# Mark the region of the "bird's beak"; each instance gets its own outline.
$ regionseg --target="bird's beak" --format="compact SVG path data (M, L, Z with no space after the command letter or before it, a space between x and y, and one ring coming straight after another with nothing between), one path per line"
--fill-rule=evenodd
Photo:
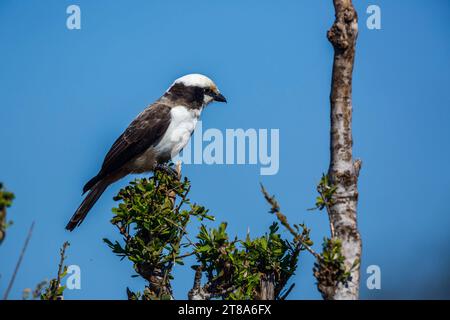
M222 94L218 93L216 94L214 94L213 99L215 101L219 102L223 102L227 103L227 100L226 99Z

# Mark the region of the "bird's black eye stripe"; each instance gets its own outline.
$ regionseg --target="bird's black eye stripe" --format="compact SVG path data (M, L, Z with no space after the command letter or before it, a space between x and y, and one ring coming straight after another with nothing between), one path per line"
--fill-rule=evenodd
M209 94L213 91L211 89L207 88L205 89L204 90L205 95L206 94Z

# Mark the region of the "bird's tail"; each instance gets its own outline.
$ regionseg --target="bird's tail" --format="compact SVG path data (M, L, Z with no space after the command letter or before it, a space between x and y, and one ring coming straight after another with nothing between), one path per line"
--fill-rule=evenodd
M74 214L69 222L66 226L66 230L72 231L83 222L88 213L93 206L109 185L111 183L108 181L100 180L93 186L83 201Z

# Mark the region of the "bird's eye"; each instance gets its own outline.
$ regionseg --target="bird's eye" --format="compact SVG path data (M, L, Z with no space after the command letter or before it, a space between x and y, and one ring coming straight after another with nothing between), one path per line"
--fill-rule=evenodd
M211 95L212 90L208 88L206 89L205 89L204 93L209 95L210 93Z

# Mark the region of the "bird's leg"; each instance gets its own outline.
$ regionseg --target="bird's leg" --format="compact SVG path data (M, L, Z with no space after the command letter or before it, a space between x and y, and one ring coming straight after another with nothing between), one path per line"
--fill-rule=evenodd
M167 174L172 176L173 177L178 179L178 174L174 169L170 167L166 164L165 163L163 164L157 164L155 168L155 171L159 170Z

